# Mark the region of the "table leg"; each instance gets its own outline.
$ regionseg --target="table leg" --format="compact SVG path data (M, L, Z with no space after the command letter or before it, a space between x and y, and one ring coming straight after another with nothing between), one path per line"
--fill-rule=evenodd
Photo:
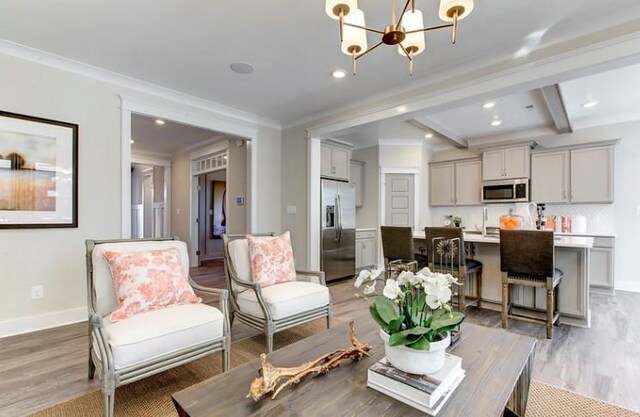
M531 377L535 355L535 349L533 349L514 388L505 410L504 416L513 416L524 417L526 412Z

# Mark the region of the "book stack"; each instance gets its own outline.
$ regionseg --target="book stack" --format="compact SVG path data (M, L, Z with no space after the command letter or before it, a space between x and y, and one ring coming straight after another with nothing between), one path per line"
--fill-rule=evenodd
M436 416L465 376L465 371L461 368L462 358L447 353L444 366L436 373L424 375L415 375L406 373L390 365L385 357L369 368L368 373L367 386L419 410L431 416Z

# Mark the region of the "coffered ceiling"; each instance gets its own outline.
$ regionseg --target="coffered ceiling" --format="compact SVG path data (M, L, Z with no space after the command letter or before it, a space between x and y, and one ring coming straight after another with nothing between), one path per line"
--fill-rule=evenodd
M448 32L432 33L427 36L427 51L416 58L414 77L407 76L406 63L393 48L378 48L360 62L358 75L336 80L329 75L336 68L349 68L349 58L339 51L337 23L324 14L324 0L235 1L125 0L96 1L92 0L2 0L0 19L0 38L112 71L289 124L306 117L344 107L395 91L407 90L420 83L455 72L468 71L499 61L521 61L538 48L631 22L640 19L640 2L636 0L616 0L614 6L610 0L520 0L516 1L478 0L473 13L460 24L459 43L451 47ZM360 0L359 5L366 13L368 26L383 27L389 20L388 1ZM437 24L437 0L417 0L417 4L424 12L428 23ZM242 75L232 72L228 66L234 62L249 62L256 68L252 74ZM369 45L374 44L375 38L369 37Z

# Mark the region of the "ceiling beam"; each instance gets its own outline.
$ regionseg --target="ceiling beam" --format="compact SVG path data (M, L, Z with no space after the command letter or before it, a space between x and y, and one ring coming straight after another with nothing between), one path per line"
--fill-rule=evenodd
M570 119L567 113L566 108L560 88L558 84L553 84L541 88L540 90L543 96L547 108L554 122L556 131L559 134L569 133L573 132Z
M459 137L448 129L426 116L421 116L407 121L407 122L420 129L428 133L432 133L455 147L459 149L465 149L469 147L468 141Z

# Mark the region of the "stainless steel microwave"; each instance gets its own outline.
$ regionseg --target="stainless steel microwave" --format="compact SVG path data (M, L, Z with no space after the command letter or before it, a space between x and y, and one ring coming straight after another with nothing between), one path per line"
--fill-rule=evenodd
M529 191L529 179L523 178L518 179L489 181L484 181L482 188L482 199L483 203L499 203L522 202L527 202L530 200Z

